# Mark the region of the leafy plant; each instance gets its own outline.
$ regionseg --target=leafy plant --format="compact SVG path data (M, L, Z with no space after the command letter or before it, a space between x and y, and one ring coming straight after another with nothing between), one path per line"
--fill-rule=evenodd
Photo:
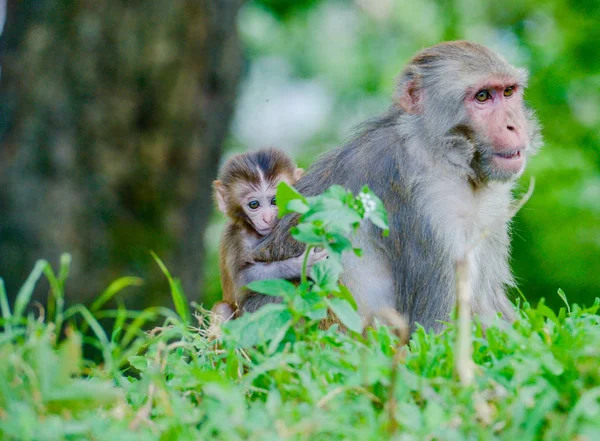
M356 310L357 306L351 294L344 286L339 284L339 277L342 271L342 254L350 251L360 257L361 250L352 246L351 236L368 221L382 230L383 235L388 235L387 214L382 202L367 186L356 196L341 186L333 186L320 195L312 197L305 197L283 181L278 187L276 197L280 217L292 214L299 214L297 225L290 230L293 239L306 244L301 276L301 283L297 285L285 280L261 280L250 283L247 288L262 294L282 297L284 303L269 305L252 315L247 315L226 325L226 329L238 338L244 347L253 346L263 342L271 342L270 350L275 350L280 343L290 340L292 332L297 337L317 329L318 323L326 318L329 310L352 334L360 334L364 328ZM311 251L316 248L326 249L329 257L313 265L310 281L307 272L307 264Z

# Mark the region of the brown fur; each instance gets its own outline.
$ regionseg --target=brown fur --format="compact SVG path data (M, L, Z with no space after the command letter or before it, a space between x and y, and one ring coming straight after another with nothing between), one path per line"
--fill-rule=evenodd
M215 201L219 202L219 190L224 194L226 209L225 214L232 222L240 225L247 225L247 218L238 202L241 190L247 186L259 186L263 178L267 183L272 184L283 178L293 183L297 168L289 156L279 150L271 148L249 153L235 155L226 162L222 168L217 181L213 183Z
M214 182L214 196L219 208L228 216L229 220L221 238L219 257L223 295L223 301L237 308L237 301L241 296L242 287L254 280L258 271L252 271L255 263L251 257L251 253L256 245L263 239L256 231L240 204L242 194L250 188L259 189L264 182L273 189L283 179L292 185L303 170L296 167L292 160L284 153L274 148L234 156L226 162L222 169L218 180ZM278 265L272 265L268 268L270 276ZM281 263L284 267L286 262Z

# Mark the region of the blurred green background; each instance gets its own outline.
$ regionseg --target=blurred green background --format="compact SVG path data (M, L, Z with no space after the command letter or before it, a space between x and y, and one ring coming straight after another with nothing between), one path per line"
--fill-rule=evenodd
M344 143L357 123L388 108L396 77L408 59L421 48L449 39L469 39L501 52L511 63L529 68L531 77L526 97L544 125L545 148L531 161L520 186L526 187L530 176L536 176L535 193L514 222L512 267L524 294L532 301L544 296L554 308L561 304L556 290L562 287L570 301L589 304L600 294L600 1L492 1L312 0L112 2L100 8L84 3L38 1L10 2L3 46L3 97L0 108L3 125L0 135L0 209L10 214L0 219L0 273L14 292L36 257L55 259L62 250L74 253L73 297L86 299L116 276L133 273L148 279L148 285L131 294L136 306L167 302L165 285L147 250L154 249L164 259L174 275L181 275L189 298L211 305L220 295L216 247L224 218L211 210L210 185L219 164L231 154L267 146L282 147L306 167L320 153ZM78 197L64 198L71 191Z

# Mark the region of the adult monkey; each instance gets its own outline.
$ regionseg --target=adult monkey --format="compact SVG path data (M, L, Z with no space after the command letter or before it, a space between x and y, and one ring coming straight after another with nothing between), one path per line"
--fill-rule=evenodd
M344 271L340 279L352 292L364 317L384 307L391 307L408 316L412 328L417 322L429 329L439 330L448 318L455 302L455 262L470 253L469 275L473 289L472 312L487 317L500 311L505 318L512 319L513 309L505 294L505 287L514 284L508 263L509 249L508 225L512 214L512 191L515 181L523 172L527 158L542 145L539 125L532 112L525 107L522 96L527 80L527 71L513 67L497 54L480 45L464 41L443 43L421 51L411 60L399 77L394 103L385 114L366 123L361 133L345 146L326 153L313 165L296 186L305 195L316 195L335 183L357 192L365 183L382 199L389 213L390 235L386 239L372 226L361 227L356 242L365 252L361 260L350 254L344 258ZM274 230L254 257L258 261L268 262L282 260L300 254L304 247L290 237L289 230L295 219L286 217ZM273 299L253 293L240 302L242 309L252 311Z

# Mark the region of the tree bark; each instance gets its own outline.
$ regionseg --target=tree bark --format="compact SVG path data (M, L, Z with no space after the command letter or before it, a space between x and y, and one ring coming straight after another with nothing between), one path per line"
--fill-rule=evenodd
M212 207L210 183L216 175L240 77L242 61L235 19L242 0L174 0L90 2L86 1L14 0L9 6L3 46L0 111L0 272L13 296L38 258L46 258L55 265L61 252L72 253L73 263L67 287L68 297L82 302L94 297L114 278L129 274L141 275L148 283L127 306L140 307L165 303L167 293L162 275L149 255L153 249L165 262L175 276L180 276L188 297L197 300L202 280L203 236Z

